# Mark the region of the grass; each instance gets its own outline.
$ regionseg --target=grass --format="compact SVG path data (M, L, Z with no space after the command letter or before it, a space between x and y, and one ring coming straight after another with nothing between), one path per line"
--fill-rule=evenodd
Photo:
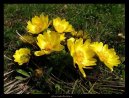
M29 80L29 92L33 94L40 93L51 93L62 94L60 93L67 94L105 94L120 93L120 94L124 93L124 84L125 70L124 72L125 65L124 61L125 53L125 46L124 39L118 36L118 33L125 35L125 6L122 4L5 4L4 7L4 56L5 54L4 61L4 68L5 72L19 68L13 61L12 55L14 54L15 50L19 48L24 45L20 42L17 34L16 33L16 29L20 34L24 34L26 31L25 29L27 24L26 22L36 15L40 15L42 13L49 15L50 19L54 18L58 16L64 18L70 22L77 31L81 29L89 32L93 41L101 41L109 45L110 48L114 48L120 57L122 63L118 67L114 68L114 72L112 73L102 64L93 71L86 70L88 78L84 79L78 75L78 70L74 69L71 61L72 59L68 54L64 52L57 54L52 54L47 57L43 60L44 64L44 77L37 79L33 78ZM10 75L8 81L15 78L13 75ZM37 62L41 60L39 59L34 61ZM22 83L28 83L27 80ZM46 65L48 67L45 69Z

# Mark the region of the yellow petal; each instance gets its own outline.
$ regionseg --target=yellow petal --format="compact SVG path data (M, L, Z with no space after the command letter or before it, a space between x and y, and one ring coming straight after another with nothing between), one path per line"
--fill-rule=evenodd
M52 50L56 51L60 51L64 49L64 46L62 45L55 45Z
M37 24L37 25L41 24L41 20L38 16L34 16L36 17L32 18L32 22L33 24Z
M75 39L73 38L71 38L67 40L67 46L70 52L71 56L73 56L74 50L74 43Z
M66 33L62 33L61 35L60 33L60 41L64 41L66 39L65 34Z
M83 31L81 30L79 30L76 35L76 37L82 37L83 35Z
M87 39L84 43L84 46L86 46L90 45L91 39Z
M72 25L69 24L64 32L73 32L74 31L74 27L73 29Z
M37 45L41 48L39 49L45 49L47 43L43 40L45 39L44 36L41 34L40 33L37 37L38 43L37 41Z
M79 40L78 38L75 42L75 49L80 50L82 47L83 43L83 39L81 37Z
M82 74L85 79L86 77L86 75L82 67L80 66L82 65L78 65L79 69Z
M34 52L35 57L36 56L40 56L45 55L45 53L43 49L42 51L38 51Z

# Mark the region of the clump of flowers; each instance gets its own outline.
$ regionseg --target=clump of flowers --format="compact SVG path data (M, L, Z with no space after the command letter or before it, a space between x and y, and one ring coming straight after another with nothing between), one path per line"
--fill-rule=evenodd
M100 66L96 64L97 60L94 56L98 56L101 62L103 62L112 72L114 66L118 66L119 63L120 65L120 59L113 48L111 49L109 49L107 44L103 45L103 43L101 42L92 42L90 38L88 33L81 30L77 31L73 28L73 27L66 19L62 19L59 17L53 19L49 21L48 16L47 14L46 16L42 14L38 17L39 16L34 16L31 21L29 21L28 20L26 29L28 33L29 34L21 35L20 37L21 41L25 42L23 43L28 43L33 45L34 46L33 50L26 48L20 48L18 51L17 49L14 55L13 54L14 60L14 61L18 63L19 65L23 65L24 63L31 62L30 60L31 56L30 52L32 52L35 57L40 56L48 55L54 52L59 52L63 50L64 50L69 53L69 52L73 59L73 66L76 68L75 64L77 64L78 68L80 71L83 77L86 78L86 74L84 70L84 68L86 69L90 69L95 66ZM36 74L34 75L37 76L41 76L43 75L42 70L42 68L38 69L35 69ZM71 33L70 39L66 37L66 33ZM68 49L68 51L65 50L65 47L69 48Z

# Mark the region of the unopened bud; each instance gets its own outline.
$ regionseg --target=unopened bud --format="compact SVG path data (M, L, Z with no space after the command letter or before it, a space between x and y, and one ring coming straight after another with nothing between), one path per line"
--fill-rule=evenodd
M43 69L41 68L39 68L35 70L35 76L39 78L42 76L43 76Z

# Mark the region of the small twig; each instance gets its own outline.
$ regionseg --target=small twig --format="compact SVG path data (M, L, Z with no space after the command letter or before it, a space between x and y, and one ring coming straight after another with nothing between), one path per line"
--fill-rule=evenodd
M82 88L83 88L87 91L89 90L87 89L80 83L79 83L81 87Z
M9 60L14 61L5 55L3 56Z
M88 92L88 94L89 94L96 84L96 81L92 86Z
M9 74L15 71L13 70L10 71L5 73L4 72L4 77Z
M21 94L25 91L23 91L22 90L17 93L17 94Z
M37 64L32 61L33 64L38 68L40 68Z
M9 82L4 85L4 87L5 87L12 83L16 81L16 79L14 79L14 80Z
M76 80L73 86L73 89L71 94L73 94L75 88L77 84L78 80Z
M17 84L21 82L20 80L16 82L7 87L7 88L10 88L3 92L6 94L10 93L8 92L12 90L11 89L15 87L16 85L17 87ZM8 85L10 84L9 82ZM7 84L5 85L7 86ZM15 80L16 80L16 79L15 78ZM12 81L11 80L11 82L12 82ZM14 81L13 80L13 82L14 82ZM5 86L4 87L5 89Z
M117 81L119 82L115 81L103 81L105 80L101 81L101 84L110 84L114 85L125 86L125 83L123 82ZM99 80L98 82L100 82Z
M11 90L12 91L5 93L7 94L11 94L21 89L19 88L15 88L17 89Z
M9 88L5 91L6 94L9 93L9 92L12 88L16 88L17 86L16 84L18 84L19 83L19 81L16 82L7 87L6 88ZM5 87L4 88L5 88Z
M61 80L52 74L51 74L53 76L52 79L58 82L58 83L63 83L67 85L69 84L69 85L72 85L73 83L68 83ZM55 77L53 78L53 77ZM55 79L54 79L55 78ZM57 79L57 80L56 80Z
M7 76L5 79L4 77L4 83L8 78Z
M14 85L11 85L8 90L3 93L8 94L8 92L12 89Z
M29 87L25 84L24 85L23 89L21 88L20 87L21 91L16 94L21 94L25 92Z
M23 36L19 34L17 30L16 29L16 33L23 39L27 42L30 43L23 37L21 37ZM33 47L38 48L33 44L30 45L35 46Z
M125 86L120 86L108 85L101 85L99 86L107 87L118 88L125 88Z
M105 90L109 89L115 91L121 92L125 92L125 90L116 88L110 88L102 87L100 88L94 88L97 90Z
M16 33L23 39L27 42L28 42L25 38L20 35L16 29Z

